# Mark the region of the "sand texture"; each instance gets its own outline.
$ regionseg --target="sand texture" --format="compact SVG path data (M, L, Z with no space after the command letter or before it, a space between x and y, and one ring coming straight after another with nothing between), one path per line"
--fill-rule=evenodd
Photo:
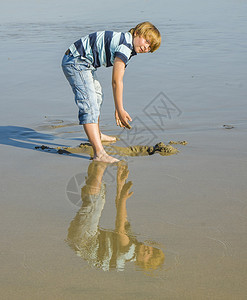
M178 149L175 148L170 145L169 144L180 144L185 145L188 143L184 141L182 142L170 142L167 146L161 142L156 144L155 146L143 146L139 145L135 146L123 147L111 145L105 146L105 150L109 155L128 156L143 156L152 155L158 153L163 156L166 156L178 153ZM36 146L35 148L47 151L55 150L59 154L82 153L87 154L93 157L93 151L92 146L88 143L82 143L77 147L60 147L52 148L44 145L40 146Z

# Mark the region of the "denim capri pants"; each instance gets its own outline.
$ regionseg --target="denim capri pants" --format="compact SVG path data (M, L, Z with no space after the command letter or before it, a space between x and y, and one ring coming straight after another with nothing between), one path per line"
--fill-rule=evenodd
M95 74L96 70L87 60L80 57L74 57L70 54L68 55L64 55L62 62L62 68L64 73L72 88L75 98L76 105L78 106L79 110L78 116L80 125L84 124L93 123L98 123L98 119L100 114L100 110L103 100L103 95L101 86Z

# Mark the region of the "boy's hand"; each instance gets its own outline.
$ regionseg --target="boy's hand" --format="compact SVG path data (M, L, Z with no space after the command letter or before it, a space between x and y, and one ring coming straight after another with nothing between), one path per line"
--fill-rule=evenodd
M127 127L125 128L131 129L131 127L129 123L128 122L128 121L132 121L132 120L128 113L124 110L123 110L119 112L116 109L115 111L115 117L117 126L123 127Z
M122 200L126 200L132 196L133 194L133 190L131 193L130 190L133 185L132 181L128 181L130 182L125 183L121 191L120 198Z

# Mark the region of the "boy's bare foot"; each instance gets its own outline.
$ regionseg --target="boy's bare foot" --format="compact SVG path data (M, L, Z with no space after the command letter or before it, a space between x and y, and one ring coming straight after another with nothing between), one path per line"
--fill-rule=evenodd
M102 133L101 134L101 141L104 142L116 142L117 140L117 138L113 136L109 136Z
M111 156L110 156L106 153L102 153L101 155L97 156L94 157L93 160L96 161L108 163L114 163L119 162L119 160Z

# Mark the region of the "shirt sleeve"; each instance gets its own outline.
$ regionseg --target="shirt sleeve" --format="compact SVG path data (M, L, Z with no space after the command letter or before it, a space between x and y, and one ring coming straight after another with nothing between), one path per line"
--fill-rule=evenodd
M131 55L132 49L131 49L125 45L123 44L120 45L116 48L114 58L117 57L119 57L125 64L126 66L128 62Z

